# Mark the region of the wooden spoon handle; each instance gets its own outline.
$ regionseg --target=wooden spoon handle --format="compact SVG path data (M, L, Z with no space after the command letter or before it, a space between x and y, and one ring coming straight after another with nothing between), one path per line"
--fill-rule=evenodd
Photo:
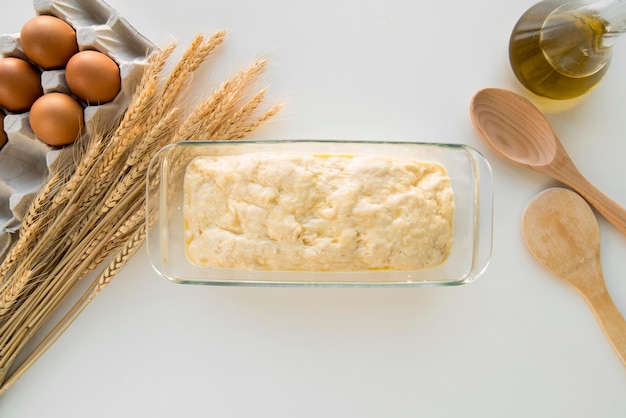
M578 172L575 178L563 179L564 182L574 189L583 197L603 216L621 232L626 234L626 209L617 203L605 194L590 182L581 174Z
M626 365L626 321L612 300L605 287L603 291L589 295L584 295L587 301L603 329L611 344L614 348L624 365Z

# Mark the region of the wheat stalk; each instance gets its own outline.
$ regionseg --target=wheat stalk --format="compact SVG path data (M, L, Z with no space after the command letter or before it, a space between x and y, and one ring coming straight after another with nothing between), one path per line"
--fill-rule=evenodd
M265 60L258 60L223 83L200 103L190 104L185 94L191 87L196 70L224 40L225 32L217 32L208 38L196 36L169 74L165 74L167 65L176 47L175 42L155 51L148 59L146 68L125 112L111 129L101 129L75 145L74 165L68 164L70 152L57 162L58 168L33 200L23 223L19 238L0 266L0 394L4 393L41 355L64 331L96 295L109 284L142 244L153 216L146 209L146 181L150 162L158 150L166 144L183 139L233 139L243 137L275 115L281 107L277 105L265 111L261 110L268 89L252 92L253 85L265 65ZM82 279L106 260L110 260L82 296L33 351L10 373L15 361L35 334L75 289Z

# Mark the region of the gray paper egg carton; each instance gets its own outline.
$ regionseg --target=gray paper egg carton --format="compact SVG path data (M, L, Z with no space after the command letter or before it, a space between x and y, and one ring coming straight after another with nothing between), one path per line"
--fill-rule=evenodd
M113 101L99 106L89 106L85 108L85 135L92 133L97 120L100 125L105 121L114 121L123 113L144 70L147 57L154 47L152 43L131 26L120 14L102 0L33 0L35 15L52 15L62 19L76 29L79 50L94 49L107 54L119 64L122 81L121 91ZM9 141L0 151L0 260L18 232L23 216L32 198L41 187L53 162L60 152L72 152L71 146L58 150L51 148L36 137L31 130L27 112L20 114L6 114L4 126ZM69 92L65 80L65 70L42 71L41 79L44 93L56 91ZM0 54L4 57L26 58L21 47L19 34L0 35Z

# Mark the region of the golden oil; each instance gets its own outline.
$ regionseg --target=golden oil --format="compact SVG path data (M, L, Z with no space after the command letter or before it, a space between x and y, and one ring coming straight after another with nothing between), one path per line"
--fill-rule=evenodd
M538 95L554 99L571 99L582 95L597 85L608 70L611 54L611 47L604 44L604 36L608 33L607 22L598 14L576 2L565 2L561 0L544 0L532 7L519 19L512 32L509 45L509 57L512 68L516 76L525 87Z

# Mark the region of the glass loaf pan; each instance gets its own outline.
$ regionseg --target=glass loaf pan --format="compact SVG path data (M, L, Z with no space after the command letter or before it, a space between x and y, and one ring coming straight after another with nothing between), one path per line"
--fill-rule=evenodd
M259 141L184 141L164 147L154 157L149 168L147 184L147 205L148 217L147 251L151 264L160 275L173 282L190 284L296 286L404 286L408 287L458 285L474 281L485 269L491 256L493 189L491 168L487 160L476 150L466 145L406 142L341 141L330 140L265 140ZM225 269L194 265L186 258L183 212L183 181L187 164L196 156L219 156L252 153L290 152L312 154L382 155L393 158L411 158L427 162L438 162L446 168L455 197L455 208L452 251L442 264L433 268L411 271L376 270L349 272L270 271Z

